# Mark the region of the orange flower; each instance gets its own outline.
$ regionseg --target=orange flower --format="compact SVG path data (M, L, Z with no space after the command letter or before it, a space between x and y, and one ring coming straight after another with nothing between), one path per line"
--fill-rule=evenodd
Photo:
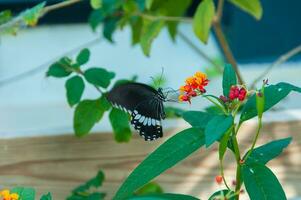
M194 97L201 94L205 93L206 91L204 87L208 85L209 80L207 79L207 75L201 72L197 72L193 75L195 76L188 77L185 81L185 85L180 87L180 92L183 94L179 96L179 100L182 101L188 101L190 102L191 97Z
M10 191L6 189L1 191L0 192L0 196L1 200L17 200L19 199L19 195L16 193L10 193Z

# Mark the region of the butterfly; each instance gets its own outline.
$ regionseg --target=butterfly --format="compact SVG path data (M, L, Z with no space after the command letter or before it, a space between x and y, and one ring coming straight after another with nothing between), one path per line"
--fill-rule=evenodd
M114 87L111 91L107 93L107 98L110 103L116 108L123 110L131 115L131 124L139 133L143 137L145 141L155 140L163 136L161 121L163 119L165 119L165 114L163 102L167 101L163 93L162 88L158 88L158 90L148 85L142 83L128 82L126 83L120 84Z

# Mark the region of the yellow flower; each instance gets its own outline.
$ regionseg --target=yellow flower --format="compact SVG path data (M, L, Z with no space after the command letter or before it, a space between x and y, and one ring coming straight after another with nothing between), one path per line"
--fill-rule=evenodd
M12 200L18 200L19 199L19 195L17 193L13 193L10 195L11 199Z
M0 192L0 197L2 197L2 200L17 200L19 199L19 195L16 193L11 193L10 195L10 190L6 189L1 191Z
M200 72L196 72L194 75L195 78L205 80L207 79L207 75L204 73Z
M207 78L206 74L205 74L201 72L196 72L194 76L195 78L195 82L199 85L204 85L205 81L206 83Z
M10 193L11 192L7 189L3 190L0 192L0 197L3 196L4 197L9 195Z

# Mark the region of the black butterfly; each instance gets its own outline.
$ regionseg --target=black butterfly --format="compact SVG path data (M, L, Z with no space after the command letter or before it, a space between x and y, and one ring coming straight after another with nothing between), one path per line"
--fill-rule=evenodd
M107 94L107 98L109 102L111 102L114 107L118 108L127 112L131 115L131 123L134 127L139 133L146 141L156 140L158 138L163 136L162 128L161 123L161 119L165 119L165 113L164 108L162 103L166 101L166 97L163 93L161 87L157 90L152 87L145 84L139 83L130 82L122 84L116 86Z

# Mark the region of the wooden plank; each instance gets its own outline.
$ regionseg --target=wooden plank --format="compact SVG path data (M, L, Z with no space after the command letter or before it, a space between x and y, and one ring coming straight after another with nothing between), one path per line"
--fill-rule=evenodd
M108 199L110 199L118 187L136 165L159 145L163 140L152 142L145 142L136 135L128 144L116 144L110 133L102 134L92 134L86 137L79 139L71 135L8 139L0 140L0 187L9 188L15 186L31 186L36 188L39 194L50 191L53 195L55 199L64 199L69 193L71 189L93 176L100 168L105 172L106 178L104 186L102 190L108 193ZM206 199L211 192L220 188L214 182L214 177L219 174L217 146L215 146L209 150L201 149L175 167L169 170L156 179L167 192L174 192L194 195ZM276 139L287 137L291 135L295 138L290 146L279 158L269 163L269 165L283 184L288 197L292 197L301 196L301 162L300 158L301 146L301 122L291 122L287 123L271 123L264 126L259 143L264 143ZM247 149L249 145L256 128L255 125L249 124L242 127L242 131L239 133L241 144L241 148ZM226 176L229 182L233 179L235 172L233 168L234 161L231 154L226 154L225 170ZM167 135L171 135L177 132L176 130L169 130ZM246 194L242 199L248 199Z

